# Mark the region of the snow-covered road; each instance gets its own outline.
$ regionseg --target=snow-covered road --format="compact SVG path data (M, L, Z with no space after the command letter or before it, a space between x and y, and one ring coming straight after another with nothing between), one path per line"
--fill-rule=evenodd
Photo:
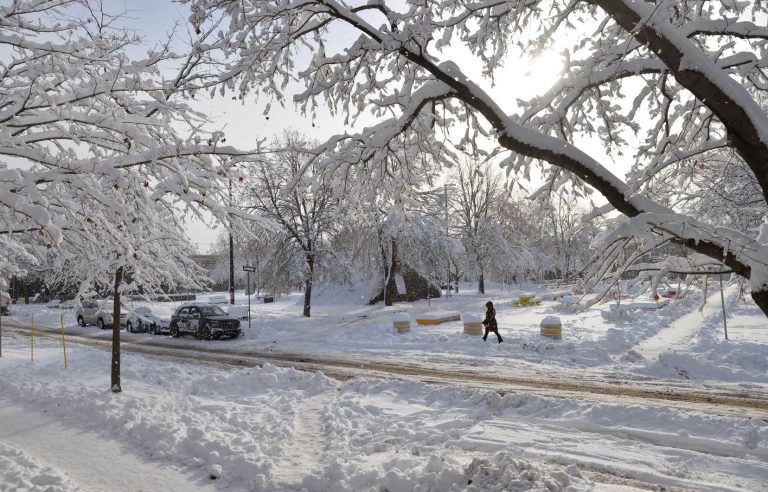
M706 383L702 384L696 381L677 381L635 378L628 374L618 375L583 374L549 367L547 373L541 374L502 368L489 372L478 366L466 366L458 369L455 364L444 364L439 361L409 361L373 356L355 357L351 353L332 357L302 353L296 354L268 350L264 351L192 342L180 344L178 340L153 337L128 337L124 338L122 349L126 352L155 356L160 358L224 364L237 367L257 367L266 363L318 372L337 379L346 380L358 377L409 377L432 383L493 390L502 393L522 390L546 395L580 399L589 398L607 402L637 403L650 405L669 406L718 414L768 419L768 388L752 386L747 391L742 385ZM105 340L102 332L70 335L70 340L107 350L111 347L111 341ZM58 339L60 333L56 329L38 327L38 334L52 341ZM6 327L18 335L25 334L26 327Z

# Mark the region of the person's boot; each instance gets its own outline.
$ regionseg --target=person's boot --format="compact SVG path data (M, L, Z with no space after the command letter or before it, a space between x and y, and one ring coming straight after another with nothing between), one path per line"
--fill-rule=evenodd
M497 334L498 340L498 342L499 344L503 342L502 338L501 336Z
M487 335L486 335L482 337L483 341L486 341L487 339Z

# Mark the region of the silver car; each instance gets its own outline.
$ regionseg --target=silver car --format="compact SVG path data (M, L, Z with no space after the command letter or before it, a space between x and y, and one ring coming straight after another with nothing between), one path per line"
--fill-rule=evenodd
M77 321L80 326L95 325L101 329L108 329L113 324L113 315L114 305L112 301L106 300L85 300L76 311L76 317ZM121 325L124 325L125 314L121 314Z

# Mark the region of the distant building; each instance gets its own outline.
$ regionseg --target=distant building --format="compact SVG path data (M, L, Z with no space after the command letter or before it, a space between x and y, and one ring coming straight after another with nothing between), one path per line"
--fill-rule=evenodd
M191 255L191 258L194 261L200 266L209 272L211 272L215 269L217 261L219 260L219 255L203 254Z

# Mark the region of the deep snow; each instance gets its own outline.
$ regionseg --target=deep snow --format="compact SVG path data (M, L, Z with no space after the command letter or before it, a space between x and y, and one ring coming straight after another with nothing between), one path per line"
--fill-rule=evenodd
M0 367L0 416L25 415L28 422L47 421L47 429L0 420L0 476L4 490L50 485L52 490L138 490L162 482L164 490L186 490L213 485L226 490L347 490L351 491L462 490L594 490L606 476L701 490L759 490L768 486L768 424L762 421L647 406L600 403L596 401L549 398L524 392L502 396L492 391L438 386L410 380L356 379L342 384L319 375L278 367L239 369L165 361L133 355L124 356L124 393L114 395L106 387L109 353L91 348L72 346L69 370L63 370L58 344L42 341L35 364L28 363L24 338L8 338ZM135 482L124 487L103 486L133 471L141 471ZM99 451L104 459L92 460L82 450ZM78 438L73 442L66 441L66 430Z
M129 355L123 357L124 394L108 392L109 353L70 344L70 369L63 371L60 344L39 338L34 365L29 362L29 335L6 332L0 362L0 483L0 490L48 488L52 490L186 490L209 487L237 490L496 490L507 489L578 490L655 485L710 490L760 490L768 487L768 426L765 421L633 402L557 398L528 390L502 396L492 391L439 386L411 380L357 379L342 383L317 374L269 366L244 370ZM252 327L241 339L211 342L123 333L126 339L189 347L207 344L233 351L254 349L358 359L398 361L414 365L550 377L694 387L701 392L732 390L768 395L768 328L758 309L730 286L725 292L730 340L725 342L717 290L699 313L703 293L693 288L684 299L653 311L625 309L635 301L610 302L580 311L556 301L545 300L540 307L518 308L510 303L520 292L545 292L534 285L517 290L498 288L482 296L466 290L449 298L386 307L363 305L347 291L326 292L314 301L312 319L302 318L300 295L287 296L271 304L252 303ZM429 326L412 325L410 334L397 334L391 322L396 312L415 314L449 310L479 316L487 299L494 300L504 343L484 343L480 337L464 334L461 321ZM63 311L67 333L89 333L109 338L110 332L76 326L72 311L20 305L8 321L25 324L34 310L37 325L56 326ZM550 314L563 321L563 341L539 336L539 322ZM120 486L104 486L103 477L113 477ZM173 303L153 306L171 313Z

